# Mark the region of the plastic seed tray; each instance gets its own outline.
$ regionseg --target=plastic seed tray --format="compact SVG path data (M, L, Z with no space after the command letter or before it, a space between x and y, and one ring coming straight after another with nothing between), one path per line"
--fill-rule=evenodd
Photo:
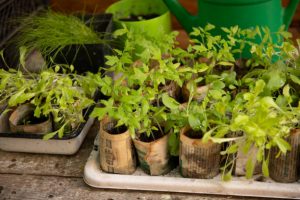
M97 136L94 143L94 147L86 163L84 171L84 181L89 185L93 187L100 188L120 189L131 190L163 191L168 192L176 192L189 193L227 195L240 196L263 197L287 199L300 199L300 182L283 184L284 183L277 183L269 179L263 179L260 175L256 176L251 180L247 180L243 177L233 177L232 181L226 182L222 181L220 175L212 179L200 179L184 178L180 176L178 168L172 170L169 174L162 176L150 176L145 174L139 167L134 174L130 175L111 174L103 172L100 168L98 146L98 136Z
M71 155L77 152L80 147L90 128L93 124L95 118L89 118L86 123L81 124L79 128L70 135L65 137L61 139L53 138L49 140L43 140L41 135L33 134L8 133L0 133L0 149L5 150L3 151L20 152L35 153L56 154Z

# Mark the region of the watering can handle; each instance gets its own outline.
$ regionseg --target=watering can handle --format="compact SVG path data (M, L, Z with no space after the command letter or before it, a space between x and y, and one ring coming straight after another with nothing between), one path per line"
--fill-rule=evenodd
M193 27L197 24L194 23L198 20L197 16L194 16L189 13L178 1L179 0L163 0L165 4L174 15L187 32L191 32Z
M292 18L296 10L297 6L299 2L299 0L290 0L289 4L285 9L284 7L283 14L283 24L284 24L286 29L288 28L292 20Z

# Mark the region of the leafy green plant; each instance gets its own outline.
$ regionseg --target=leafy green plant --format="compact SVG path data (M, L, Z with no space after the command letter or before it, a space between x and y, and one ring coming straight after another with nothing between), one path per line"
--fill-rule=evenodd
M1 69L0 72L0 92L1 102L8 102L8 107L14 107L24 103L30 103L35 106L34 117L39 118L43 116L52 116L57 128L54 132L45 135L43 139L50 139L56 135L60 138L77 128L81 122L84 122L85 110L86 109L94 104L93 98L96 91L97 86L93 81L97 78L95 74L88 74L84 76L73 74L66 74L56 73L54 70L50 69L43 71L39 74L31 74L23 75L20 71L12 69L8 71ZM55 70L59 70L59 66L57 66Z
M116 126L127 125L133 138L137 134L146 133L149 137L153 131L162 129L160 123L166 119L165 108L161 105L155 105L154 102L161 98L163 92L160 88L168 82L174 80L179 84L183 84L176 69L178 65L173 63L171 60L164 57L174 43L170 42L169 48L162 48L162 43L157 42L151 43L148 38L144 38L139 35L124 28L115 32L115 36L121 36L125 34L127 39L123 50L114 49L115 55L107 56L107 61L106 63L109 67L106 72L114 72L114 77L105 76L100 84L102 86L101 91L103 94L110 97L108 100L100 100L104 107L95 108L91 116L101 119L106 115L118 121ZM136 45L146 48L140 52L138 58L135 54ZM170 40L174 41L173 35Z

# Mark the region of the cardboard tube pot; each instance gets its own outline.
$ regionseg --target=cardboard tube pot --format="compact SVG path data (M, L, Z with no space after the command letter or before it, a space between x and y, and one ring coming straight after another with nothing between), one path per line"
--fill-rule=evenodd
M180 133L180 149L179 156L180 172L183 177L208 179L215 177L219 173L220 163L220 155L221 145L210 141L206 143L203 142L202 139L193 139L188 137L187 134L191 129L190 127L184 127Z
M34 105L30 104L24 104L19 106L12 112L12 113L9 118L9 123L11 132L30 133L39 134L44 135L44 134L52 132L52 120L50 116L44 121L30 124L22 124L22 120L26 119L28 116L33 115L35 109Z
M141 169L146 173L154 176L158 175L162 175L167 173L171 171L174 167L174 161L171 156L168 149L168 144L169 134L168 134L156 140L149 142L144 142L140 140L136 139L134 139L134 144L137 151L139 161Z
M132 174L136 169L136 158L131 137L127 128L124 132L117 134L112 134L108 131L111 129L117 124L107 117L101 120L100 127L100 143L99 147L100 159L100 166L102 170L108 173L125 174Z
M7 107L7 103L2 103L4 104L0 104L0 131L1 133L5 132L9 132L10 131L9 122L9 117L11 113L11 111L5 111Z
M281 153L278 158L277 156L280 150L277 148L271 148L269 166L270 177L274 180L278 182L288 183L292 182L296 182L299 178L300 160L300 129L296 129L292 130L290 136L287 138L287 142L289 142L291 146L291 151L288 151L285 155Z

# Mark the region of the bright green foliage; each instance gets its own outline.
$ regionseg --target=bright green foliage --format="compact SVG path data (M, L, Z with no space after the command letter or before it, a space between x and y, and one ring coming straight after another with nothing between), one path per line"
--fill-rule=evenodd
M79 123L84 122L84 109L85 109L94 104L93 97L98 84L94 84L98 77L93 74L88 74L84 76L73 74L60 74L55 72L51 69L46 70L41 72L41 74L34 74L24 75L19 71L11 69L7 71L0 69L0 97L1 103L8 102L8 106L11 107L17 106L24 103L32 103L35 107L34 116L38 118L42 116L52 116L57 130L44 136L44 139L49 139L53 137L57 134L59 138L78 127Z

